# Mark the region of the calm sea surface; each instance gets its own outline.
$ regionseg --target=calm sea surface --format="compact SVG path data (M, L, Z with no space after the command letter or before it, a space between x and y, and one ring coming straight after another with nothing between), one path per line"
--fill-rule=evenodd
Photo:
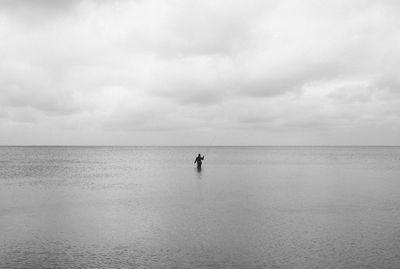
M0 268L400 268L400 147L0 147ZM197 171L193 162L199 152L206 155L202 171Z

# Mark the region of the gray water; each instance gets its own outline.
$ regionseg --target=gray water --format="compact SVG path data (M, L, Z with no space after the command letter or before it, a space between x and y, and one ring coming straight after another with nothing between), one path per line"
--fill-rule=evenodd
M400 268L400 147L0 147L0 268ZM196 171L193 162L199 152L206 154L202 172Z

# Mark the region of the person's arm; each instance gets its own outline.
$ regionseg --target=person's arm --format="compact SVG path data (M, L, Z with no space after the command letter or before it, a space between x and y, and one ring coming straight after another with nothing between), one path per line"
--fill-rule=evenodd
M203 155L201 159L204 160L204 156Z

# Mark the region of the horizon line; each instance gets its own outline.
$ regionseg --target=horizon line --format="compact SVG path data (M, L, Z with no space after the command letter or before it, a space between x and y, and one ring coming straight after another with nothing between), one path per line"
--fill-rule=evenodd
M149 144L145 145L140 145L106 144L102 145L98 144L41 144L14 144L10 145L0 144L0 147L400 147L400 145L390 144L392 145L378 144L333 144L335 145L329 144L316 144L312 145L302 144L285 144L273 145L269 144L237 145L180 145L153 145Z

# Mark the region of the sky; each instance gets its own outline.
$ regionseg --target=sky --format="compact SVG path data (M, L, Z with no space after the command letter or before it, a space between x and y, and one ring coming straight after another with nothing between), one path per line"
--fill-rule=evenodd
M0 145L296 145L400 145L400 2L392 0L278 0L180 0L0 0Z

